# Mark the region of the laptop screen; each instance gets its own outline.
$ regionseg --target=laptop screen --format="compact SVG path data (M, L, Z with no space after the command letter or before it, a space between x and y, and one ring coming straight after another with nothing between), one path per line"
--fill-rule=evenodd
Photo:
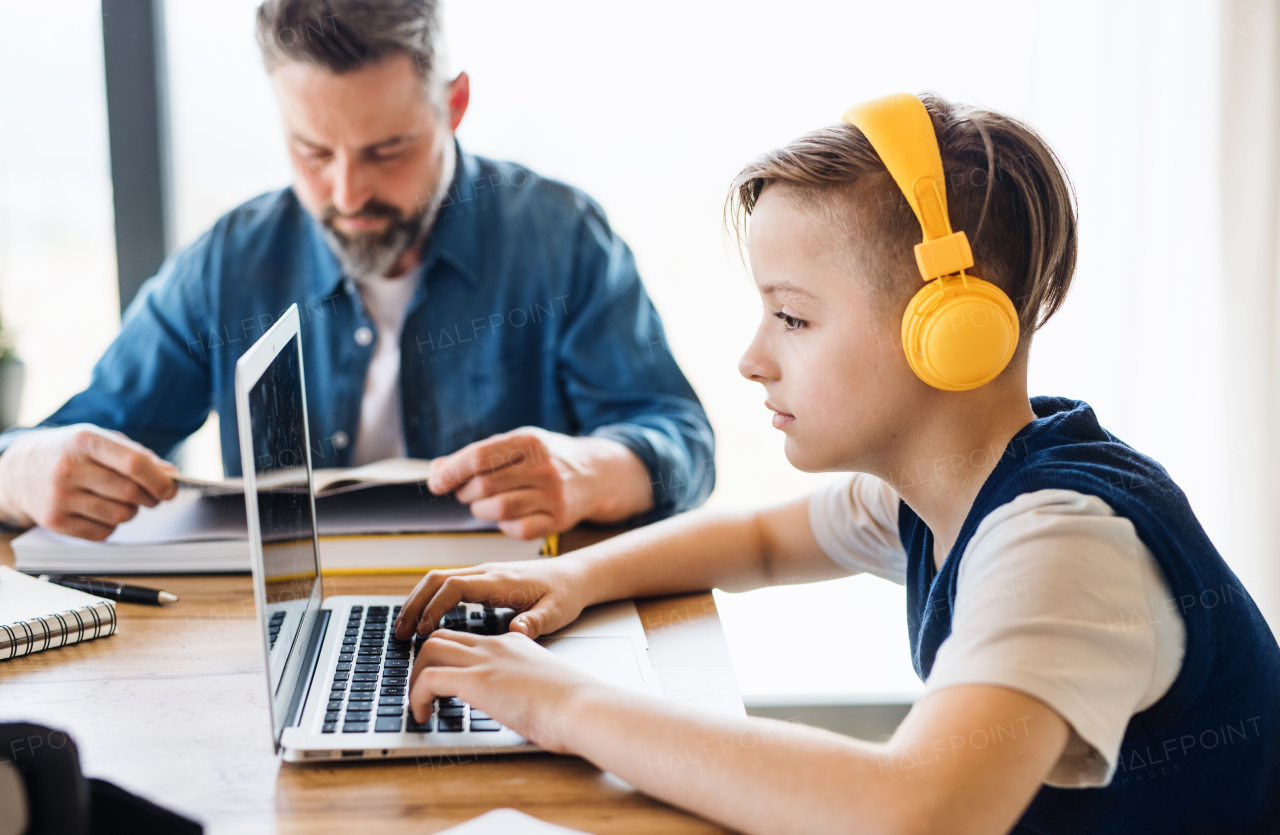
M303 654L306 638L300 632L319 577L313 512L308 469L308 449L298 337L296 333L279 351L247 394L255 477L257 513L262 544L262 581L265 585L263 616L268 636L268 664L272 700L288 695L280 691L283 673L291 657Z

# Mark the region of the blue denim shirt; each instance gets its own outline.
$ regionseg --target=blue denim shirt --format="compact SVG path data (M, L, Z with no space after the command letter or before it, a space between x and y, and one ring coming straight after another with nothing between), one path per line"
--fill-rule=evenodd
M600 207L579 190L541 178L522 167L460 153L457 173L412 280L418 283L402 332L400 376L406 449L411 457L433 458L499 432L531 424L561 433L612 438L631 449L650 471L657 516L703 503L714 485L714 437L701 404L669 351L660 319L647 295L627 245L611 230ZM241 472L233 389L235 360L294 302L300 309L311 440L315 466L346 466L354 449L374 328L354 282L344 276L316 221L289 189L257 197L224 216L194 244L175 254L142 289L123 317L121 332L95 367L90 385L39 426L86 422L120 431L164 456L203 424L211 410L219 413L224 470L231 476ZM0 437L0 451L14 439L12 432Z

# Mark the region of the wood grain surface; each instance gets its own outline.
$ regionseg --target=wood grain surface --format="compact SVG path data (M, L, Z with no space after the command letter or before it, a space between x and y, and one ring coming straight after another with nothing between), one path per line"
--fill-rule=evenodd
M0 721L31 720L69 733L77 744L85 774L103 778L203 823L207 833L431 833L499 807L512 807L553 823L593 833L714 833L723 829L645 796L579 758L540 754L307 765L284 764L273 754L265 682L257 635L250 579L247 575L125 577L127 581L177 593L180 603L162 608L118 603L119 631L113 636L0 663ZM637 602L650 644L650 659L668 698L738 715L744 712L725 640L710 593ZM325 594L407 594L418 578L410 575L325 577ZM1 537L0 564L14 564L8 537ZM569 537L568 548L603 535L597 532Z

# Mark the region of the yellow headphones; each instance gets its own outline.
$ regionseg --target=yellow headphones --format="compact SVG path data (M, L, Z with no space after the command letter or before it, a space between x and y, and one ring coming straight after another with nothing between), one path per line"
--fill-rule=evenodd
M872 145L908 201L923 230L923 242L914 246L916 262L926 285L909 302L903 316L901 334L907 361L918 377L930 386L950 392L978 388L997 377L1015 354L1019 336L1018 314L1008 296L997 286L964 272L974 264L970 246L964 231L952 231L946 201L945 175L931 119L922 102L915 96L901 92L849 107L841 120L860 129Z

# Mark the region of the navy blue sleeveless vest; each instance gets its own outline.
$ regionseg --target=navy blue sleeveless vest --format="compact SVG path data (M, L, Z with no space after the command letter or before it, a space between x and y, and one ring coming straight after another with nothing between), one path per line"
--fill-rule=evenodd
M1186 650L1180 672L1168 692L1155 705L1131 718L1121 747L1115 776L1107 787L1084 789L1041 788L1013 832L1135 835L1139 833L1280 833L1280 649L1259 611L1201 528L1185 497L1159 464L1140 454L1101 428L1087 403L1059 398L1032 398L1036 418L1010 441L1003 457L982 487L941 570L935 570L932 532L904 502L899 509L899 532L908 556L907 582L909 631L915 670L922 679L927 678L939 647L950 634L959 563L981 519L1021 494L1054 487L1097 496L1131 523L1162 569L1186 628Z

